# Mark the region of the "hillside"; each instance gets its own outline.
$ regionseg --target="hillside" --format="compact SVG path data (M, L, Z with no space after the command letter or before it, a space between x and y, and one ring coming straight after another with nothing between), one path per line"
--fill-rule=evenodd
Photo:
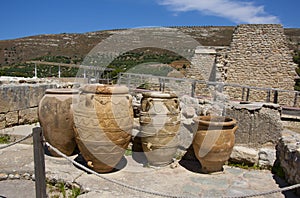
M104 30L106 31L101 31L78 34L66 34L68 33L57 34L39 35L10 40L0 40L0 68L5 68L8 66L19 66L24 65L25 61L32 60L41 60L53 62L75 63L80 63L90 50L100 42L118 31L123 31L121 30ZM170 27L172 28L176 28L180 30L184 33L191 36L202 45L207 46L229 46L232 38L232 34L234 30L234 26L189 26L185 27ZM285 29L285 34L288 39L290 49L299 51L300 39L300 29L296 28L292 28L290 29ZM170 56L174 58L170 61L180 60L172 54L168 55L165 51L157 49L156 53L160 53L167 57ZM135 53L139 53L137 50Z
M15 63L18 63L44 56L64 56L69 57L76 61L76 59L81 60L93 47L103 39L107 38L111 35L110 31L103 31L99 32L82 34L58 34L40 35L27 37L11 40L4 40L0 41L0 66L7 65L11 65Z
M300 28L288 28L284 29L284 32L289 42L289 45L290 49L300 51Z
M112 30L110 31L100 31L81 34L66 34L40 35L27 37L11 40L4 40L0 41L0 66L12 65L12 64L34 59L44 56L63 56L71 58L74 62L82 60L89 51L97 44L114 33L121 30ZM212 27L209 26L205 27L176 27L186 34L190 35L203 45L208 45L217 46L215 45L223 46L229 45L234 27Z

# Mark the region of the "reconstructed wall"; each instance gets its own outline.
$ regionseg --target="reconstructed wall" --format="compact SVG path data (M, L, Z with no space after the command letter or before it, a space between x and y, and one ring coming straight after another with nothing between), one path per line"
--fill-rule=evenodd
M213 48L204 47L200 47L195 50L195 52L194 57L193 57L191 66L187 72L187 76L193 79L209 81L214 81L215 79L215 68L216 50Z
M189 69L187 71L186 75L188 78L195 79L207 82L210 81L215 81L216 79L216 49L213 47L205 47L201 46L203 47L198 47L195 51L194 57L192 59L191 65ZM196 91L196 95L206 96L207 97L211 97L212 95L210 88L208 87L204 84L197 84Z
M230 47L227 60L226 83L233 83L258 87L267 87L278 88L286 90L294 90L294 79L296 75L295 70L296 66L293 62L291 53L287 45L286 38L284 34L284 30L281 25L273 24L256 24L258 25L249 24L247 25L240 25L236 27ZM250 94L250 100L255 101L262 101L266 99L266 92L259 92ZM291 105L294 100L283 94L279 94L279 103ZM227 89L227 93L232 97L236 97L241 96L241 90Z

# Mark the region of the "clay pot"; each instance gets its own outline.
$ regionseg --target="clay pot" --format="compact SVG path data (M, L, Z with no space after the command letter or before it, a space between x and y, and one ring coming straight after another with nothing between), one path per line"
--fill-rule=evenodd
M150 165L159 166L163 166L171 163L173 158L176 153L177 148L179 144L178 138L178 134L180 125L180 115L179 102L177 96L173 94L162 93L156 92L146 92L148 93L143 93L143 97L141 101L140 123L141 129L140 135L141 137L141 143L145 154Z
M133 119L132 98L128 93L128 88L121 86L117 86L97 84L92 84L83 86L77 103L72 105L72 107L74 114L74 127L76 135L76 140L80 151L83 157L91 168L97 172L108 172L112 171L122 158L126 150L131 139L131 132L133 125Z
M230 156L231 155L235 140L235 134L234 134L238 127L236 125L236 120L232 118L227 117L215 116L200 116L193 119L198 125L198 129L194 137L193 144L194 153L201 164L203 173L208 173L221 171L223 170L223 166Z
M63 153L69 156L72 155L76 147L75 134L73 128L73 119L72 114L70 110L70 106L76 94L78 94L78 90L72 89L47 89L44 96L39 103L38 110L38 117L40 124L43 129L44 136L46 141ZM49 149L51 155L59 157L57 153Z

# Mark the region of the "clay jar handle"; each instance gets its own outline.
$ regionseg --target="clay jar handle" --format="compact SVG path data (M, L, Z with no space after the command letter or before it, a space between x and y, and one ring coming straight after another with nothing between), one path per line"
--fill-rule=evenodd
M129 93L126 97L129 101L132 101L132 97Z
M128 94L126 97L129 103L129 107L130 106L132 105L132 101L133 99L132 95Z
M179 103L180 105L179 100L178 98L174 98L173 100L175 104L175 109L178 109L179 107Z
M153 99L151 98L147 98L146 101L147 101L146 106L146 111L149 111L152 106L153 108Z
M234 134L238 128L238 125L236 125L232 130Z
M134 115L132 107L133 103L132 105L133 98L132 95L128 94L126 97L128 101L129 104L128 104L130 115L133 119L133 117Z

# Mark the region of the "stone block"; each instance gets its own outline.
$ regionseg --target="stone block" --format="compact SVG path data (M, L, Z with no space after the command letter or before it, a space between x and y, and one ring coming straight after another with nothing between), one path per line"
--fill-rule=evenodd
M258 153L258 166L264 168L271 168L273 165L276 159L276 152L275 148L271 149L273 148L261 148Z
M193 118L196 114L196 112L194 108L192 107L187 107L182 110L182 115L186 118Z
M0 113L5 113L9 111L10 104L9 103L10 99L7 92L7 88L3 86L1 86L0 89Z
M44 95L44 91L43 93L40 93L40 89L39 86L36 86L32 85L31 87L30 85L28 92L29 90L29 97L30 99L29 106L32 107L38 106L39 100L39 95Z
M258 163L258 151L255 149L242 146L234 146L233 150L230 157L230 161L240 163L242 164L253 165Z
M18 115L18 111L11 111L13 112L9 112L5 115L6 119L6 127L16 125L19 123Z
M0 106L4 107L2 111L5 112L11 111L10 112L28 108L29 106L28 90L28 86L22 85L9 85L7 86L2 86L1 89L0 101L6 101Z
M235 134L236 136L236 144L243 144L248 146L246 147L253 147L258 148L267 143L271 143L275 146L281 136L281 133L283 129L282 123L280 117L280 109L277 109L272 106L268 105L264 105L264 103L246 104L232 103L226 107L226 116L234 118L238 121L238 125L239 127Z
M58 85L54 84L29 84L31 85L25 84L21 84L15 85L17 84L13 85L4 85L0 87L0 113L4 113L25 109L27 109L31 107L37 107L39 102L44 95L46 89L50 88L54 88Z
M37 85L31 85L28 91L29 91L29 106L32 107L37 107L39 103L40 99L41 100L45 93L46 89L57 88L57 85L55 84L39 84Z
M38 117L37 113L38 109L37 107L35 107L31 108L22 110L19 111L19 124L27 124L34 123L38 121Z

